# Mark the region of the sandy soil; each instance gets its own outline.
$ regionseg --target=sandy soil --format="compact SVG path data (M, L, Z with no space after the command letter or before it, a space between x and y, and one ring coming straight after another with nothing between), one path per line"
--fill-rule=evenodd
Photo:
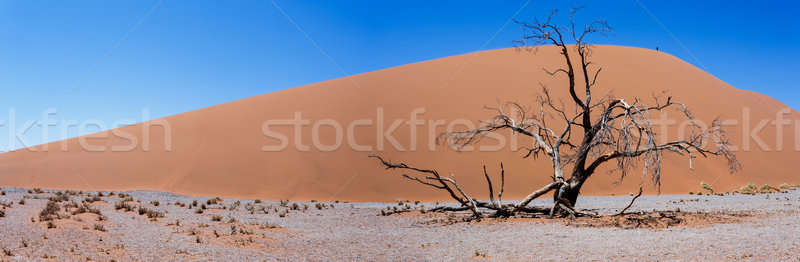
M4 251L0 260L23 261L182 261L190 260L265 261L529 261L597 260L635 261L668 261L685 260L722 261L796 261L800 256L800 191L753 195L698 196L684 195L642 196L629 211L674 215L684 221L673 225L649 227L616 226L609 223L584 220L526 218L492 219L469 223L451 223L468 214L421 213L417 211L389 216L380 216L380 210L409 207L416 210L447 204L406 202L400 203L339 203L258 201L242 199L219 199L215 205L212 197L192 197L152 191L124 192L135 200L126 202L135 208L131 213L114 207L123 200L118 193L89 204L89 208L98 210L99 215L90 212L72 215L62 208L52 222L55 228L49 228L39 215L53 194L6 188L0 198L4 217L0 217L0 246ZM627 204L631 196L585 197L579 199L578 208L605 214L614 214ZM68 201L58 202L61 207L73 201L79 203L97 192L86 192L82 194L66 194ZM152 218L138 212L138 205L159 213ZM546 206L547 200L534 200L534 205ZM197 207L190 206L196 199Z
M483 110L483 106L496 106L498 101L516 101L532 106L540 82L549 86L555 99L569 97L562 78L553 79L542 71L543 66L552 70L561 66L562 58L553 47L541 47L536 53L520 52L513 49L494 50L438 59L327 81L258 96L85 137L84 144L95 146L138 146L130 152L112 152L110 147L103 152L88 152L82 148L80 139L72 139L0 155L0 179L5 187L38 187L92 190L156 190L192 195L215 195L246 198L311 200L392 201L401 198L428 200L447 200L438 192L406 181L397 174L387 174L368 154L378 151L390 160L405 161L418 167L435 168L444 173L454 172L467 191L483 193L485 186L480 171L484 163L493 174L504 161L508 183L505 194L509 198L521 198L549 181L551 163L521 158L522 152L511 151L455 153L443 146L428 148L434 140L429 134L442 132L457 119L476 121L491 118L491 112ZM612 93L631 102L636 97L649 101L654 94L665 93L690 106L697 119L709 124L715 117L738 121L739 125L730 127L730 140L741 149L737 156L744 166L741 173L728 175L725 161L696 159L693 173L686 158L670 156L664 159L663 193L686 194L704 180L720 190L730 190L751 182L761 184L800 183L795 167L800 151L795 150L794 130L784 126L782 150L776 150L776 127L769 123L755 135L768 147L762 149L754 139L743 140L742 127L758 130L762 120L774 120L777 112L788 107L776 100L753 92L737 89L691 65L666 53L632 47L596 46L592 61L603 68L594 97ZM286 135L289 148L280 152L262 152L262 146L281 144L261 133L264 121L293 119L296 111L310 123L301 130L299 138L305 146L311 144L312 123L325 119L337 120L342 126L342 144L347 145L346 127L355 120L370 120L374 125L354 128L355 144L370 148L359 152L346 146L331 152L313 149L306 153L295 149L293 126L276 127L272 130ZM635 175L617 187L618 177L600 170L582 190L584 194L605 195L635 192L640 182ZM417 118L425 123L416 127L417 141L410 141L411 126L401 123L391 135L405 151L396 149L388 138L383 140L384 150L379 150L377 136L379 109L383 110L383 131L388 131L396 120L408 121L414 109L425 109ZM322 125L320 142L325 145L335 145L333 128ZM164 123L171 128L170 151L165 151ZM785 119L800 120L800 113L791 110ZM678 137L678 122L665 136ZM121 132L137 137L137 143L120 136ZM147 145L142 131L147 129L151 136ZM519 139L518 146L529 145L529 140ZM445 120L445 125L433 125L433 120ZM483 145L499 144L489 138ZM673 111L666 119L677 117Z

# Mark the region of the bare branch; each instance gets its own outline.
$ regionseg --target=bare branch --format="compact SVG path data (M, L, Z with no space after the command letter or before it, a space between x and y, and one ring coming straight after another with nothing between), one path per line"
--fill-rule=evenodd
M502 196L504 191L505 177L504 167L502 162L500 162L501 174L501 183L500 190L498 196L498 202L502 202Z
M520 203L515 206L514 212L515 212L526 206L533 200L544 194L549 192L559 187L564 183L562 182L554 182L552 183L547 185L535 191L524 198Z
M638 193L638 194L633 197L628 205L624 208L618 213L613 216L619 216L624 214L633 204L636 200L637 199L642 195L643 191L642 187L640 186Z
M486 170L486 166L484 164L483 167L483 172L485 177L487 181L489 192L489 198L491 203L495 206L497 206L497 202L495 202L494 198L493 187L492 182Z

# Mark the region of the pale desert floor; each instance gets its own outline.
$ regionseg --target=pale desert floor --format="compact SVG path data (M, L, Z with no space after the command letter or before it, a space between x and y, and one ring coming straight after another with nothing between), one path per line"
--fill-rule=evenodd
M289 202L282 206L280 202L237 199L224 199L216 204L207 204L210 197L190 197L161 192L143 191L124 192L135 200L128 203L135 209L131 212L114 209L123 198L107 195L87 206L98 210L104 219L93 213L71 215L63 207L68 201L59 202L62 219L55 219L52 228L38 216L55 190L38 193L6 188L0 198L5 216L0 218L0 261L184 261L188 260L239 261L531 261L565 260L592 261L598 260L681 261L798 261L800 257L800 191L753 195L704 196L686 195L642 196L629 211L662 211L672 214L683 214L688 222L668 227L663 226L631 228L587 224L585 220L553 219L488 219L475 223L450 223L453 217L428 212L422 215L417 211L380 217L381 209L433 207L436 203L337 203ZM612 197L581 197L577 208L612 215L629 202L630 196ZM152 219L136 211L138 205L162 213L163 217ZM98 192L76 193L67 197L79 205L87 197ZM544 207L548 200L542 198L533 203ZM190 207L192 200L198 200L198 207ZM197 213L204 203L206 208L201 215ZM707 215L695 215L696 211L704 211ZM455 219L468 214L455 214ZM24 205L18 203L25 197Z

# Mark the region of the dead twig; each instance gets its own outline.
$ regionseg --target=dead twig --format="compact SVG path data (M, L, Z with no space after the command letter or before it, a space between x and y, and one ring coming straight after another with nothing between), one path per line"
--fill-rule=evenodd
M633 204L636 200L638 198L642 195L643 191L642 187L640 186L638 194L633 197L628 205L624 208L618 213L613 216L620 216L624 214Z

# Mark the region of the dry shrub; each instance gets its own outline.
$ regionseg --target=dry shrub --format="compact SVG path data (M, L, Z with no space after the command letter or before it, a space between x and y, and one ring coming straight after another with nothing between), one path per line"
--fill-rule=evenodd
M95 209L88 205L89 204L84 203L84 204L78 207L70 213L73 215L76 215L86 213L92 213L99 214L100 212L99 210Z
M64 202L69 201L69 197L68 195L61 192L56 192L56 196L55 196L48 198L49 201L58 202Z
M45 207L40 213L39 215L40 221L53 221L51 220L56 219L60 218L60 217L58 213L61 209L61 208L56 201L48 201L48 202Z
M214 197L216 198L208 199L206 202L207 205L213 205L217 204L222 201L222 199L218 197Z
M138 214L141 215L145 215L149 218L152 219L164 217L164 214L155 210L150 209L143 207L139 207L138 210Z
M98 196L94 196L92 197L88 197L84 199L84 202L94 203L95 202L102 201L102 199Z
M118 210L124 209L125 212L130 212L134 210L134 207L127 202L125 201L120 201L115 204L115 209Z

